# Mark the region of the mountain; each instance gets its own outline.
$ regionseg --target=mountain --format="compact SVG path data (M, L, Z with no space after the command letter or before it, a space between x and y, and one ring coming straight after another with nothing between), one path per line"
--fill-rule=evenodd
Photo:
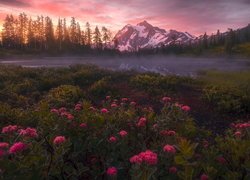
M196 38L194 36L186 32L179 32L175 30L171 30L167 31L163 29L156 27L153 26L146 21L144 21L134 26L129 24L124 27L115 35L114 39L114 43L115 43L117 48L121 51L136 51L140 49L146 49L159 47L163 45L168 45L174 42L177 43L186 43Z

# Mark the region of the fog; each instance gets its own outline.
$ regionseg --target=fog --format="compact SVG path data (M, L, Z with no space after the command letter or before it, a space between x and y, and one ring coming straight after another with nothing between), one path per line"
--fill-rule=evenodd
M98 66L102 68L106 68L114 70L135 70L141 72L154 72L159 73L165 75L169 74L173 74L183 76L196 76L199 71L206 70L236 71L238 71L250 69L250 60L243 59L217 58L201 58L185 57L163 56L143 56L139 57L50 57L36 58L0 59L0 64L17 65L25 67L30 67L34 68L39 67L67 67L71 65L84 64L93 64Z

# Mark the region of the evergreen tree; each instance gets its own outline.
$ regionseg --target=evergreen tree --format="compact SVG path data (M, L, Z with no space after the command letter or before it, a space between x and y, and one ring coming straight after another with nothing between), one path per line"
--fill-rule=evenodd
M7 48L14 48L15 46L15 26L14 17L11 15L7 15L5 19L3 24L2 37L3 46Z
M104 47L106 48L107 47L107 43L111 40L111 33L106 27L102 27L102 40L104 43Z
M63 23L61 19L59 17L58 22L58 23L56 31L56 38L57 44L59 48L60 52L62 49L63 35L63 24L61 23Z
M92 43L91 30L89 22L87 22L86 25L86 30L85 34L86 38L86 44L87 46L91 46Z
M45 44L45 49L48 50L52 50L54 48L54 44L55 40L54 33L53 24L51 18L47 17L45 19L45 41L46 39Z
M101 34L99 30L98 26L96 26L94 33L93 39L95 47L99 49L103 47L102 46Z

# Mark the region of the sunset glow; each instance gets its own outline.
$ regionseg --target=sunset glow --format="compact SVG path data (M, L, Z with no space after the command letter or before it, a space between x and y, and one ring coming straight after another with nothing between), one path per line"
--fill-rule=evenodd
M174 29L182 31L187 31L195 35L199 35L205 32L210 33L216 32L218 28L219 30L226 31L228 27L236 29L245 26L249 23L250 11L250 2L247 0L212 0L208 1L192 0L156 0L152 1L140 0L63 0L0 0L0 21L2 22L6 14L12 14L17 15L22 12L24 12L30 16L43 15L51 16L55 20L60 17L69 18L73 16L77 18L84 25L88 20L92 26L96 25L105 26L112 29L114 32L120 29L127 24L136 24L141 21L146 20L156 26L167 29Z

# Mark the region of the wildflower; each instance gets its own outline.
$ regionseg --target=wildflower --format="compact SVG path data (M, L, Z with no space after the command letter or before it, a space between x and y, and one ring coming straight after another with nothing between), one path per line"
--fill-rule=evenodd
M52 108L50 112L53 113L59 114L59 111L57 109L53 108L53 110Z
M4 156L5 153L6 152L0 149L0 158Z
M128 98L122 98L121 101L123 102L127 102L128 100Z
M59 145L65 142L66 140L64 136L58 136L54 138L53 142L55 145Z
M130 103L131 106L135 106L136 104L137 103L133 101L131 102Z
M147 122L146 118L142 117L138 120L140 121L137 123L137 127L142 127L146 125L146 120Z
M11 133L15 132L18 128L17 125L10 125L2 128L2 133L7 134L7 133Z
M169 130L162 130L160 133L161 135L166 136L175 136L176 132L172 130L167 131Z
M87 124L85 123L81 123L79 126L82 128L86 128L87 126Z
M177 172L177 168L173 166L169 168L169 173L174 174Z
M111 106L113 108L115 108L119 106L115 103L112 103Z
M38 137L37 130L34 128L29 128L29 127L25 129L21 129L19 133L19 135L24 136L30 137L33 138Z
M77 111L80 111L82 109L82 105L78 103L79 104L76 104L74 109Z
M200 178L200 180L208 180L209 178L206 174L202 174Z
M66 112L66 108L65 107L62 107L58 110L60 113L65 112Z
M123 130L119 132L119 134L122 138L123 137L127 136L128 133L125 131Z
M169 97L163 97L162 100L164 103L170 102L171 100L171 98Z
M168 132L168 136L175 136L176 132L172 130L169 130Z
M221 157L217 157L216 160L221 164L226 164L227 162L224 157L220 156Z
M113 143L117 141L117 138L113 136L112 135L109 139L109 142Z
M158 160L157 154L153 152L150 150L146 150L145 152L141 152L139 155L143 160L146 164L150 165L154 165L157 164Z
M5 149L9 147L9 143L4 142L0 142L0 149Z
M27 148L27 145L21 142L17 142L11 146L9 150L10 155L11 154L15 154L19 152L21 152Z
M237 131L233 134L238 138L242 137L241 136L241 132L239 131Z
M108 113L108 110L106 108L102 108L101 111L101 113L105 113L103 114Z
M71 114L67 114L67 119L69 120L73 120L74 118L75 117Z
M209 146L209 142L206 140L204 140L203 143L203 147L206 148Z
M132 156L129 160L130 160L130 163L137 164L141 164L143 160L141 156L137 155Z
M112 96L106 96L106 100L109 100L111 97Z
M106 172L108 176L113 176L117 175L117 169L114 167L109 167Z
M182 106L181 109L186 112L190 111L192 109L190 107L185 105L186 106Z
M174 154L176 153L176 150L174 146L170 145L166 144L168 145L165 145L163 148L164 152L166 152Z

